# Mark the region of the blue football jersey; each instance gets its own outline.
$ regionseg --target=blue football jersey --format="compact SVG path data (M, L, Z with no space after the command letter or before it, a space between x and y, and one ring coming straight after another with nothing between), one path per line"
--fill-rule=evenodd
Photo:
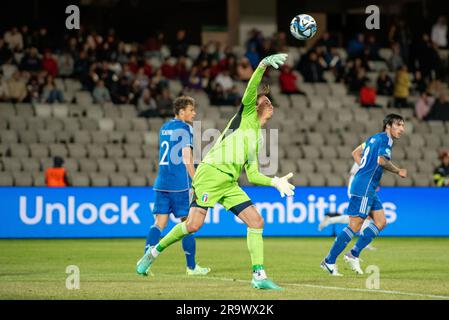
M381 179L383 171L383 167L378 164L378 157L381 156L391 161L393 141L386 132L378 133L370 137L364 142L364 146L362 158L358 172L356 173L352 182L350 191L351 195L354 195L362 197L370 197L374 196Z
M177 119L172 119L164 124L160 129L159 138L159 169L153 190L162 191L176 192L188 190L191 186L191 179L183 162L182 157L182 148L189 147L193 148L193 129L189 124Z

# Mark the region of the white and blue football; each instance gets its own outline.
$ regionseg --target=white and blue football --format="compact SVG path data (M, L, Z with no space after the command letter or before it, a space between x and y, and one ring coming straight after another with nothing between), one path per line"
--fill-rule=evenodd
M315 34L317 30L317 24L315 20L312 16L305 14L299 14L293 18L290 24L290 31L293 36L299 40L306 40L312 38Z

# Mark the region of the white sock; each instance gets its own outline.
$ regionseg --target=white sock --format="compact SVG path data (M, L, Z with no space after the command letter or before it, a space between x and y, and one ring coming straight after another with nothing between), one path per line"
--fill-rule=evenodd
M339 216L331 217L329 220L329 224L335 224L339 223L344 224L349 224L349 216L347 215L343 215Z
M154 246L151 251L151 254L155 257L159 257L157 256L161 253L156 249L157 247L158 246Z
M267 278L265 271L265 270L262 269L260 270L253 271L253 278L256 280L263 280Z
M365 219L364 223L363 223L361 228L361 232L367 227L370 225L371 221L367 219Z

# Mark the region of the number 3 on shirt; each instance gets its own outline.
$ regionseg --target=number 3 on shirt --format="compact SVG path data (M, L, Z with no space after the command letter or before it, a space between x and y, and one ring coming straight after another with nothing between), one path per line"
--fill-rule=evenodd
M366 165L367 157L369 153L370 149L369 145L364 151L363 156L360 163L360 167L359 167L360 169L364 167Z
M169 142L167 141L163 141L161 145L161 149L165 147L165 150L164 148L163 152L159 165L167 165L169 164L166 158L167 158L168 153L169 149Z

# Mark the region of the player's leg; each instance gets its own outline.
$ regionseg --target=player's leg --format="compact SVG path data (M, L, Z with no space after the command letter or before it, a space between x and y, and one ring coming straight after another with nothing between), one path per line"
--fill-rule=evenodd
M343 229L335 239L334 243L325 259L321 263L320 265L322 269L328 272L332 275L339 275L337 266L336 261L338 257L352 239L357 232L359 232L364 220L367 216L367 212L365 206L366 198L354 196L352 196L350 200L347 212L350 217L350 221L348 226Z
M350 252L355 257L359 257L363 249L364 249L379 235L380 231L384 228L386 224L386 220L385 213L383 209L377 210L371 210L370 215L372 217L373 221L363 230L361 235L356 243Z
M333 216L326 214L324 218L320 223L318 227L318 231L321 231L326 227L330 225L337 224L349 224L349 216L345 214L334 214Z
M159 191L155 191L154 196L154 201L153 214L155 219L154 223L150 228L146 241L144 252L145 253L150 246L153 246L159 242L161 233L166 226L168 221L169 215L172 210L170 206L170 193L166 192Z
M370 218L369 216L364 222L361 228L361 233L371 224L372 220L371 216ZM378 249L370 244L368 245L367 245L365 249L370 250L376 250Z
M193 275L191 276L202 275L206 275L210 272L210 268L200 267L196 262L196 242L195 238L194 233L190 233L182 238L182 245L186 258L186 263L187 267L186 271L187 275ZM185 191L177 194L173 194L171 201L173 209L173 213L175 217L180 218L182 222L185 222L189 213L190 202L190 198L189 191Z
M267 278L266 272L264 266L264 254L263 235L264 219L250 201L240 204L240 210L245 206L247 206L237 214L238 208L234 207L231 209L247 226L247 245L251 258L253 274L251 284L253 288L260 289L282 290L283 289L274 283L274 282Z
M373 198L369 200L367 206L374 223L370 223L362 232L358 240L351 250L346 254L344 258L346 262L348 262L352 270L359 274L363 274L363 270L360 266L360 262L359 258L361 251L367 247L379 233L382 228L386 225L386 221L384 211L381 202L375 195Z

